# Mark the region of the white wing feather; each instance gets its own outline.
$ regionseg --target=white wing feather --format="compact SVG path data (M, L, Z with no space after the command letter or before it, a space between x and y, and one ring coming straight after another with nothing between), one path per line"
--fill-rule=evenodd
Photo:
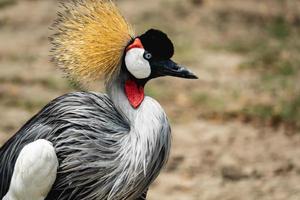
M58 165L58 161L53 144L46 140L40 139L25 146L21 151L17 159L14 169L13 175L11 181L10 187L8 193L4 196L3 200L43 200L51 189L56 177Z

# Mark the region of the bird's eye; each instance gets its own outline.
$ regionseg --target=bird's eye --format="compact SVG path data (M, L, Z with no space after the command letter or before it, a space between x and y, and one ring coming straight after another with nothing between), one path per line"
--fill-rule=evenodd
M152 58L152 54L148 52L146 52L144 53L144 57L146 60L150 60Z

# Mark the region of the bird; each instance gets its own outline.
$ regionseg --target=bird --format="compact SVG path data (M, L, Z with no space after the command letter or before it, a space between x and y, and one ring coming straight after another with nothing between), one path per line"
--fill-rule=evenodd
M146 199L148 189L167 162L171 146L171 128L166 114L158 102L154 99L145 95L144 86L152 79L167 76L171 76L189 79L197 79L196 75L187 68L172 61L175 47L167 34L160 30L152 28L139 35L135 34L132 27L121 13L116 4L110 0L73 0L61 2L57 17L52 26L53 33L50 37L52 61L59 67L68 78L86 84L104 78L106 93L81 91L65 94L51 101L17 131L0 149L0 199L5 200L135 200Z

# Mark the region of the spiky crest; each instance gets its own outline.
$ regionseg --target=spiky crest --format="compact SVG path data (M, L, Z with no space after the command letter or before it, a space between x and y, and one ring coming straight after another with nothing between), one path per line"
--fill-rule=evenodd
M110 79L113 74L119 70L120 63L125 49L127 45L132 39L134 37L134 33L131 27L126 20L121 14L115 4L110 0L73 0L69 2L61 2L62 11L59 12L56 20L52 27L53 27L54 33L51 37L52 49L52 58L55 63L67 73L67 75L85 83L92 81L104 76L106 80Z

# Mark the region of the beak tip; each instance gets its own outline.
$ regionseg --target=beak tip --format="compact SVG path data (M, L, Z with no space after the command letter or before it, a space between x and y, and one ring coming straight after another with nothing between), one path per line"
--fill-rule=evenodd
M155 68L158 72L158 76L171 76L183 78L188 79L198 79L198 77L191 71L185 67L180 65L169 59L170 60L162 61L152 62L151 66Z
M198 76L197 76L194 74L190 72L187 76L186 78L191 79L199 79Z
M199 79L198 76L194 75L193 76L192 74L191 79Z

